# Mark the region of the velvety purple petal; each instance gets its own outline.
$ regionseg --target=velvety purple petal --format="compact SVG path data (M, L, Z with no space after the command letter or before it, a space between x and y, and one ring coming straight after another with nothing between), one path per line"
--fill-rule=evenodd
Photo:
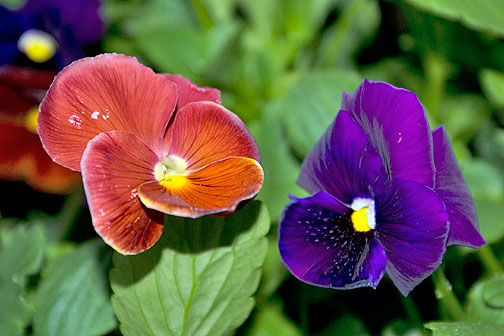
M320 192L312 196L304 199L294 199L286 207L279 228L279 247L282 259L293 275L302 281L318 286L345 289L367 286L375 288L385 272L386 264L386 259L384 250L376 240L373 231L365 232L356 232L353 228L350 217L352 210L341 203L332 196L324 192Z
M461 245L476 248L486 244L479 231L478 219L474 202L469 190L458 165L448 137L442 126L433 132L434 159L436 170L436 176L435 191L444 203L449 217L450 227L447 246L456 245Z
M357 123L353 120L348 112L341 110L335 120L304 160L298 180L298 184L311 193L322 191L327 192L346 204L351 204L356 197L371 197L370 192L382 168L382 161L369 143L369 137Z
M19 12L30 17L38 26L37 28L46 31L58 39L62 30L71 30L73 37L81 44L96 42L102 37L105 29L104 23L99 14L100 0L28 0L25 5Z
M434 184L434 168L432 144L432 138L429 126L423 107L414 93L404 89L400 89L383 82L374 82L365 80L353 94L343 93L343 99L342 108L350 112L353 117L370 137L372 144L381 157L387 172L391 177L418 182L432 188Z
M375 199L376 205L376 235L378 240L384 248L387 256L387 272L401 293L406 296L412 289L439 267L444 253L449 229L448 218L443 202L432 190L421 184L414 182L397 179L393 181L388 181L377 186Z

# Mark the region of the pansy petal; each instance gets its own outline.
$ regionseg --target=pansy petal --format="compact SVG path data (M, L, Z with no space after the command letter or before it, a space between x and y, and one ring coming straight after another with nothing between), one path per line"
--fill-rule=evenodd
M355 231L352 225L350 217L352 210L345 206L332 196L324 192L319 192L313 196L303 199L294 199L286 207L279 228L279 248L283 261L294 275L300 280L317 286L345 289L367 286L375 288L385 272L386 266L386 259L384 250L376 240L372 231L364 233Z
M346 204L350 204L357 197L370 197L370 191L382 168L382 162L379 156L369 144L369 137L357 123L351 117L348 112L341 110L335 120L304 160L298 180L298 184L311 193L322 191L327 192Z
M46 30L53 34L61 33L61 29L70 29L74 38L81 43L90 43L98 41L103 35L105 26L99 12L100 0L27 0L23 8L18 11L25 15L29 15L36 24L44 26Z
M177 85L178 98L177 103L177 109L182 109L186 105L192 102L205 101L211 101L219 104L221 103L220 90L208 87L200 87L191 82L190 80L177 74L165 74L166 78L173 82Z
M84 58L73 63L59 73L40 106L40 112L38 120L38 130L43 144L49 154L54 160L62 165L79 171L82 154L89 140L101 132L116 131L125 131L138 136L156 153L161 152L162 137L176 104L176 86L162 75L157 75L150 69L137 62L136 58L115 54L105 54L90 58Z
M220 105L210 102L195 102L187 105L181 110L177 112L176 116L165 137L165 147L168 155L175 155L185 160L188 165L187 170L196 170L216 161L235 156L248 157L260 162L259 151L254 139L242 121L233 113Z
M137 136L124 132L103 132L90 141L84 153L81 165L85 190L95 230L104 240L108 244L122 254L137 254L151 247L159 238L163 229L163 214L145 208L138 197L138 187L147 181L154 179L154 166L159 158Z
M369 136L374 147L381 157L387 172L393 178L415 181L430 187L434 186L434 166L431 131L423 107L415 94L407 90L397 88L387 83L381 82L374 82L365 80L354 94L343 93L343 99L342 108L350 112L355 119Z
M253 159L242 157L233 157L216 162L196 171L190 172L183 177L183 182L173 187L164 187L158 182L147 182L139 187L139 196L145 206L173 215L194 218L209 214L234 211L241 201L249 199L258 193L262 185L264 176L263 171L258 162Z
M68 192L79 184L81 179L80 174L63 167L53 162L42 147L38 135L28 130L23 126L0 123L0 178L10 180L24 179L32 188L43 192L57 194L63 194Z
M414 182L397 179L393 181L388 181L376 188L376 222L377 238L385 250L387 257L387 272L401 293L406 296L412 289L439 267L444 253L449 229L448 218L443 202L432 190L421 184Z
M479 231L478 219L474 202L468 187L459 168L448 137L443 127L440 127L433 132L434 159L436 168L436 176L435 191L445 204L447 212L449 216L450 228L447 244L447 246L456 245L466 246L476 248L486 244Z

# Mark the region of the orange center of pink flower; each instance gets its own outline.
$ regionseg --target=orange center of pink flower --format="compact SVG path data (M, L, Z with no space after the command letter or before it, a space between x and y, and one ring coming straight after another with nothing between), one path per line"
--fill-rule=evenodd
M179 188L185 185L189 181L186 177L186 171L187 165L186 161L179 157L175 155L171 155L167 157L164 157L162 161L158 162L155 167L155 177L163 187L168 188Z

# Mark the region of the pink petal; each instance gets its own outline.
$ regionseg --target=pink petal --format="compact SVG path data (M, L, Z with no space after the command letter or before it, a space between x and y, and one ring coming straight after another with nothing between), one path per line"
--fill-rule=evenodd
M221 104L220 91L216 89L208 87L200 87L196 85L186 78L176 74L165 74L166 78L173 82L177 85L178 98L177 105L177 109L180 110L186 105L192 102L203 101L210 101Z
M196 170L214 162L227 158L235 156L248 157L260 162L259 151L254 139L242 121L233 113L221 106L211 102L196 102L188 105L177 113L173 123L169 128L165 140L165 152L169 155L176 155L187 161L187 170Z
M76 61L61 71L56 77L40 107L40 114L38 120L38 131L45 149L54 160L62 165L75 170L80 170L80 160L88 142L99 133L111 131L125 131L140 137L154 152L160 152L162 139L175 107L177 97L176 86L163 75L157 75L151 69L140 64L135 58L116 54L104 54L91 58L86 58Z
M135 135L123 132L114 131L100 134L90 141L83 155L81 166L85 190L94 226L99 235L103 238L105 242L122 254L137 254L151 247L159 238L162 232L164 215L156 211L146 209L138 197L138 188L141 184L154 179L154 166L159 159L155 153L148 148L142 140Z

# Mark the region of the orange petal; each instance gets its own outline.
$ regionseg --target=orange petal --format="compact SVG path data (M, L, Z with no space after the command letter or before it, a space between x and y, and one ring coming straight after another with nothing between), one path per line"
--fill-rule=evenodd
M153 179L154 166L158 160L157 156L145 145L141 139L129 133L115 131L102 133L90 141L83 155L81 167L85 190L93 222L93 225L105 242L122 254L137 254L151 247L159 238L162 232L164 214L145 208L138 198L137 191L139 185Z
M188 165L187 170L196 170L217 161L234 156L247 157L260 162L259 151L254 139L242 121L234 114L220 105L210 102L195 102L187 105L176 114L173 124L169 128L165 140L165 147L168 155L177 155L186 161Z
M24 127L20 126L0 123L0 178L8 180L14 180L23 179L33 188L40 191L49 193L62 194L66 193L77 186L81 179L80 174L65 168L53 162L42 147L38 135L29 131Z
M168 184L162 185L158 182L147 182L139 187L139 196L142 202L149 208L154 209L173 215L194 218L209 214L223 212L233 212L239 203L256 195L262 186L264 176L262 168L256 160L243 157L232 157L211 164L199 170L191 172L184 176L180 176L176 183L172 187Z
M220 90L208 87L200 87L196 85L186 78L176 74L165 74L166 78L173 82L177 85L178 100L177 101L177 109L180 110L186 105L192 102L203 101L211 101L219 104L221 103Z
M41 104L38 122L38 130L43 144L50 156L57 162L71 169L79 170L82 154L89 140L101 132L116 131L125 131L138 136L154 151L161 151L162 138L175 107L177 97L176 86L163 75L157 75L149 68L138 63L136 58L115 54L105 54L90 58L85 58L74 62L59 73Z

